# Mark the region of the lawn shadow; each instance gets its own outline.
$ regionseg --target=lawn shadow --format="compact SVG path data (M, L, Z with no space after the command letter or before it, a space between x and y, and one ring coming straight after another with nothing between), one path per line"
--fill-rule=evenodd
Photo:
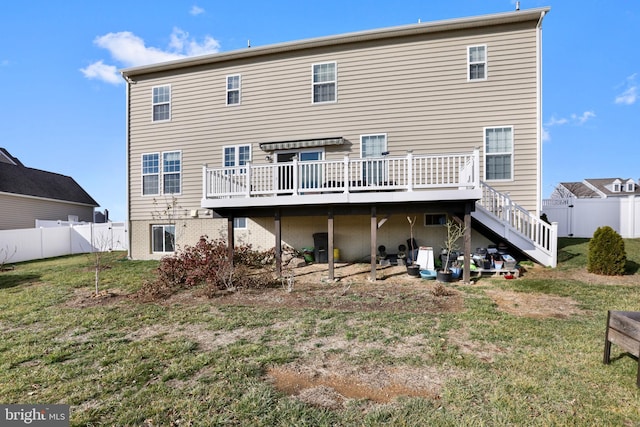
M32 282L40 279L41 275L31 274L0 274L0 289L6 289L18 286L22 284Z
M631 261L627 259L627 261L625 267L625 274L628 275L633 275L637 273L640 271L640 264L636 263L635 261Z

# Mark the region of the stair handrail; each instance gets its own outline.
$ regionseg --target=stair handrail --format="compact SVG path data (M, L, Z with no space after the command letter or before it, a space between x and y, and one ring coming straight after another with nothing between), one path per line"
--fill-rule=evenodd
M530 212L513 201L508 194L502 193L485 183L481 181L482 198L476 203L497 218L512 230L524 236L536 246L555 260L556 259L557 239L557 224L550 224L537 217ZM555 262L551 263L555 266Z

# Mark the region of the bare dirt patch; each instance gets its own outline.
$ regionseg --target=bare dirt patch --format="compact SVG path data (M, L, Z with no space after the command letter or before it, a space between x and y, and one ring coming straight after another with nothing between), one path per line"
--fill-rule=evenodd
M332 409L340 409L348 399L366 399L376 403L388 403L400 396L440 399L439 393L444 382L448 379L461 374L452 370L440 369L431 366L419 367L406 367L370 366L358 368L345 364L336 356L320 365L296 362L283 366L271 368L267 374L268 381L281 391L307 403Z
M64 303L64 307L75 308L84 308L108 305L116 304L128 298L127 295L117 290L101 291L96 295L94 291L87 288L79 288L74 291L74 296Z
M334 280L329 280L327 266L320 264L314 264L295 269L292 276L293 284L289 292L287 282L280 288L242 290L232 293L222 293L210 302L216 305L244 305L279 308L301 308L330 309L344 311L375 311L417 313L431 313L456 312L463 309L462 295L452 287L450 295L437 297L432 294L435 282L409 276L404 267L390 266L378 269L375 282L371 280L370 264L341 264L336 267Z
M577 307L577 302L570 298L543 294L535 294L492 289L487 289L486 292L497 304L499 309L508 313L519 316L534 318L557 318L562 319L570 317L571 315L582 314L584 311Z

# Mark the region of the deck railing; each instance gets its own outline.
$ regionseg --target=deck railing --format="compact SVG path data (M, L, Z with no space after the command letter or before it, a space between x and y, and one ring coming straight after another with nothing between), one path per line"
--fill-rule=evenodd
M485 183L481 183L482 193L482 199L476 203L499 219L508 226L528 239L536 246L550 255L555 254L557 238L557 227L544 221L512 201L508 195L499 192Z
M203 168L203 190L205 198L254 197L312 194L339 192L388 191L409 191L429 189L464 188L476 188L479 184L479 151L475 149L472 153L439 155L414 155L410 153L401 157L388 156L352 159L347 156L341 160L299 161L295 159L291 162L254 165L250 163L237 167Z

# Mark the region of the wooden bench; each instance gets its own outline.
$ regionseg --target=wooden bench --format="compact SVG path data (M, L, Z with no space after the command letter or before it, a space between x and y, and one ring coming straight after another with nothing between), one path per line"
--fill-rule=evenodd
M611 343L613 343L619 346L628 353L638 358L640 357L640 312L618 311L608 311L605 339L603 363L610 364ZM636 385L640 388L640 359L638 359L638 368L636 381Z

